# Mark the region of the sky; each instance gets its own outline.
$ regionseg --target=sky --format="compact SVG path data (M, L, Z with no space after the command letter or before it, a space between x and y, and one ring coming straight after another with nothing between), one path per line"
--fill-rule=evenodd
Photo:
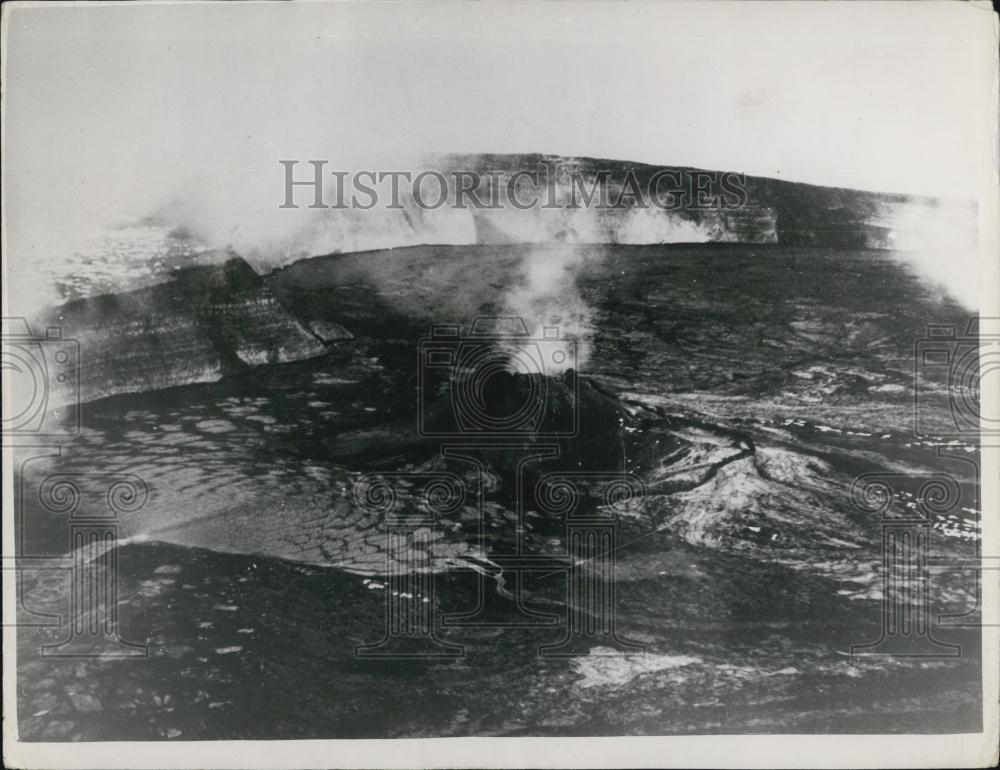
M273 173L279 158L323 158L380 163L422 152L542 152L705 167L872 189L959 195L981 171L980 139L989 128L982 91L974 76L990 40L974 22L986 10L970 6L933 27L934 40L912 4L890 4L880 25L871 14L829 13L819 4L769 4L751 14L725 3L608 6L560 3L551 7L517 6L379 5L245 3L222 8L199 4L16 8L10 13L6 137L9 169L61 172L72 169L150 174L258 169Z

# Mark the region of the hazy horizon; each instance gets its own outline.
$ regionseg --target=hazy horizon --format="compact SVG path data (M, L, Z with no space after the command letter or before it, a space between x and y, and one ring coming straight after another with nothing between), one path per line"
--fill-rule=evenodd
M638 3L610 17L603 3L533 7L531 27L506 6L438 3L361 9L351 3L211 4L86 5L4 6L8 29L4 107L4 220L8 266L22 274L38 256L65 253L112 223L139 219L171 203L219 232L299 229L302 221L279 211L283 159L322 159L343 170L408 168L427 155L531 153L711 169L842 188L983 200L991 174L988 121L970 125L967 116L990 114L975 80L961 75L980 65L986 40L973 6L943 15L934 57L927 57L926 25L938 6L827 9L808 2L742 9L738 4Z

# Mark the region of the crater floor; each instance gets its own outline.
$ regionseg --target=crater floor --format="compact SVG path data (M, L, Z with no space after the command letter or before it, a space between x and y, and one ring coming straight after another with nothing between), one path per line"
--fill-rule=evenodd
M137 658L43 656L67 634L42 613L71 614L67 569L27 569L20 574L19 729L27 740L197 739L830 732L958 732L978 729L980 674L975 575L953 566L978 554L978 454L974 441L955 438L946 382L928 374L914 403L914 353L928 323L967 324L963 310L909 272L903 260L887 252L713 244L663 247L425 247L306 261L264 279L302 324L334 324L350 332L319 357L169 390L111 398L85 405L82 433L58 452L18 457L21 555L60 558L69 550L69 520L45 507L40 485L54 474L78 479L82 507L98 508L104 475L128 474L149 489L145 505L118 520L116 612L120 637L145 649ZM500 313L529 261L562 259L575 249L570 322L590 352L575 376L583 430L576 438L532 436L512 446L441 454L442 440L421 434L417 411L418 345L431 323ZM923 480L945 476L956 495L927 519L930 611L939 657L852 655L852 647L880 639L886 595L882 512L858 503L856 481L873 473L890 485L889 516L902 516L922 506ZM433 619L435 659L387 658L355 654L384 637L387 609L401 602ZM456 482L464 496L425 526L406 520L402 535L386 529L385 510L361 495L377 481L410 519L427 512L421 485L434 478ZM573 550L574 515L611 523L614 552ZM538 486L548 475L573 475L580 494L569 514L545 507ZM605 494L609 482L626 477L638 485L625 502ZM940 433L914 434L915 409ZM574 575L588 575L589 587L570 589ZM573 621L583 630L559 647Z

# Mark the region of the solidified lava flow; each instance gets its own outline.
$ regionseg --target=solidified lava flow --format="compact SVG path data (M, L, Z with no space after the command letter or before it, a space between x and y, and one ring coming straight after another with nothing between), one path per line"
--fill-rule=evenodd
M946 382L927 373L915 408L914 352L929 321L966 326L965 310L885 253L845 248L705 244L694 246L421 247L308 260L262 278L220 282L211 314L166 325L198 353L186 385L87 402L80 432L62 453L17 458L24 553L62 556L69 548L69 520L45 502L42 484L54 475L77 480L82 510L100 505L107 473L141 479L148 495L117 519L118 625L122 639L145 647L147 658L61 660L37 654L61 636L45 626L20 630L20 728L26 739L401 737L468 735L591 735L777 732L955 732L977 728L980 648L972 626L937 623L925 658L851 654L880 639L886 590L882 535L887 521L924 510L927 480L937 480L940 504L924 520L930 558L952 566L975 555L978 544L978 449L955 435ZM561 249L575 249L575 295L589 315L575 324L590 356L573 367L496 366L483 376L454 365L466 354L493 360L505 348L469 342L467 326L443 346L432 326L500 314L523 259L564 258ZM387 606L412 601L434 623L433 645L462 656L403 661L355 654L384 639ZM606 571L585 573L613 597L613 636L595 634L565 656L539 652L559 648L570 620L595 617L595 604L569 588L587 560ZM976 582L967 571L943 567L930 577L932 617L975 618ZM25 607L35 616L67 611L64 573L28 570L21 577ZM613 533L613 552L573 550L580 520ZM134 381L156 381L157 358L132 355ZM530 338L534 363L558 349L550 338ZM249 338L225 318L264 318ZM91 336L97 346L115 332L103 319ZM916 435L913 409L935 431ZM184 345L161 345L163 355L187 356ZM83 319L102 312L96 304L75 308ZM117 304L143 308L146 294Z

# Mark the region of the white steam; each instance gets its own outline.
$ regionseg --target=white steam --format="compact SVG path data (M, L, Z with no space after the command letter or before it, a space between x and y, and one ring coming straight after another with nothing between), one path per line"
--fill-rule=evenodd
M663 243L702 243L721 239L721 232L714 232L707 221L697 222L666 213L654 208L638 208L628 211L616 233L614 242L633 245L641 245Z
M561 340L573 341L575 349L571 354L553 359L548 355L539 373L555 374L571 369L581 370L590 357L595 326L592 309L582 296L577 280L586 260L585 250L576 248L534 249L524 257L520 279L508 292L503 301L503 315L522 319L529 332L529 340L550 340L555 332ZM545 351L552 343L544 343Z
M897 258L909 265L934 287L948 294L969 310L979 309L982 264L978 245L977 212L975 205L967 202L950 200L918 201L885 206L873 223L883 226L887 231L885 247L897 252Z

